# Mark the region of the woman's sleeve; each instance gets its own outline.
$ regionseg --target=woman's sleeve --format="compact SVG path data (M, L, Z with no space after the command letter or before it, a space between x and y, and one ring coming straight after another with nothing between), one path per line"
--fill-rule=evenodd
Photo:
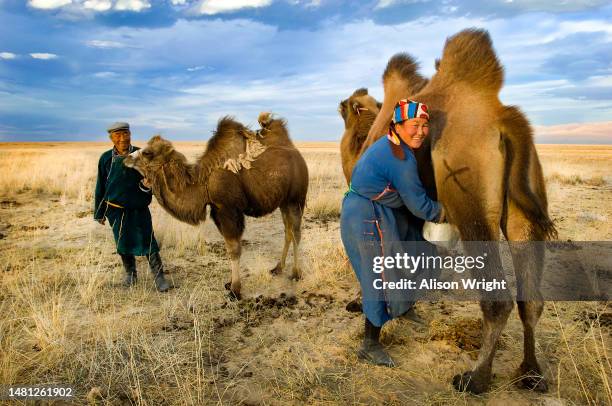
M441 205L428 197L419 177L416 159L408 153L405 160L393 159L388 167L388 176L393 186L398 192L403 202L414 215L422 219L429 221L433 221L439 217L441 209Z

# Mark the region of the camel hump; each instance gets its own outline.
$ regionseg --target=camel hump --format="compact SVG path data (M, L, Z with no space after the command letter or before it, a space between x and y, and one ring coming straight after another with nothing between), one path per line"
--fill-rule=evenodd
M501 89L503 82L503 69L496 55L489 33L482 29L471 28L462 31L448 38L445 44L442 57L438 64L438 74L446 77L450 81L464 81L481 90L493 92L497 94Z
M273 113L271 112L261 112L258 117L258 121L259 123L262 128L267 128L270 124L272 121L273 117Z
M237 121L232 116L223 116L218 122L217 127L212 137L208 140L206 152L215 154L220 158L227 156L235 156L244 151L245 145L245 139L243 135L247 129L244 125Z
M413 57L406 53L399 53L391 57L383 74L383 83L386 83L394 78L402 81L407 88L408 93L414 94L421 90L428 82L422 75L418 73L419 65Z
M237 121L231 116L223 116L218 122L217 128L214 134L224 134L231 131L241 132L244 128L244 125Z

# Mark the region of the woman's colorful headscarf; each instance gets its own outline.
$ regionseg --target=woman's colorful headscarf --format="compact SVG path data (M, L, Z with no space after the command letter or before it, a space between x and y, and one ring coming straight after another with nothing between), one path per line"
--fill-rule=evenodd
M416 118L423 118L429 120L428 106L423 103L407 99L402 99L396 104L392 120L394 124L400 123L406 120ZM390 141L396 145L400 145L400 140L397 134L390 129L387 136Z

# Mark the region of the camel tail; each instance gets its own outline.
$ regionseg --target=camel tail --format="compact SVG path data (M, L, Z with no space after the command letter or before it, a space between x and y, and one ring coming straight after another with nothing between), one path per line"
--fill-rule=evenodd
M469 84L480 90L493 92L497 94L501 89L503 82L503 69L497 57L490 37L487 31L482 29L471 28L462 31L448 38L445 44L442 57L437 65L438 75L442 75L448 82L461 81Z
M389 81L394 80L400 80L405 88L407 93L404 97L415 94L423 88L427 84L428 80L418 73L419 66L415 59L410 55L406 53L399 53L391 57L383 74L383 84L388 84Z
M509 162L508 185L508 196L522 211L534 227L538 235L543 239L556 239L558 235L553 222L549 216L547 206L547 200L544 180L540 164L535 149L532 129L527 119L520 109L514 106L506 106L502 114L501 121L501 133L506 142ZM530 176L535 176L532 183L534 187L530 186Z

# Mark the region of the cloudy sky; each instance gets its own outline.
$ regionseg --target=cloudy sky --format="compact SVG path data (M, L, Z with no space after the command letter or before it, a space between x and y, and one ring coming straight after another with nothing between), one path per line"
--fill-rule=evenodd
M382 100L381 74L389 57L398 52L409 52L420 61L423 74L433 75L435 58L440 55L446 37L470 26L488 29L506 72L505 85L500 97L504 103L520 105L535 126L539 142L612 143L612 6L608 1L590 0L565 1L529 0L382 0L366 1L316 0L0 0L0 140L105 140L105 128L111 121L124 120L131 122L135 138L144 139L158 132L174 140L207 140L220 117L229 114L253 126L260 111L270 110L287 119L295 140L339 140L344 127L337 111L338 102L360 87L368 87L373 95Z

